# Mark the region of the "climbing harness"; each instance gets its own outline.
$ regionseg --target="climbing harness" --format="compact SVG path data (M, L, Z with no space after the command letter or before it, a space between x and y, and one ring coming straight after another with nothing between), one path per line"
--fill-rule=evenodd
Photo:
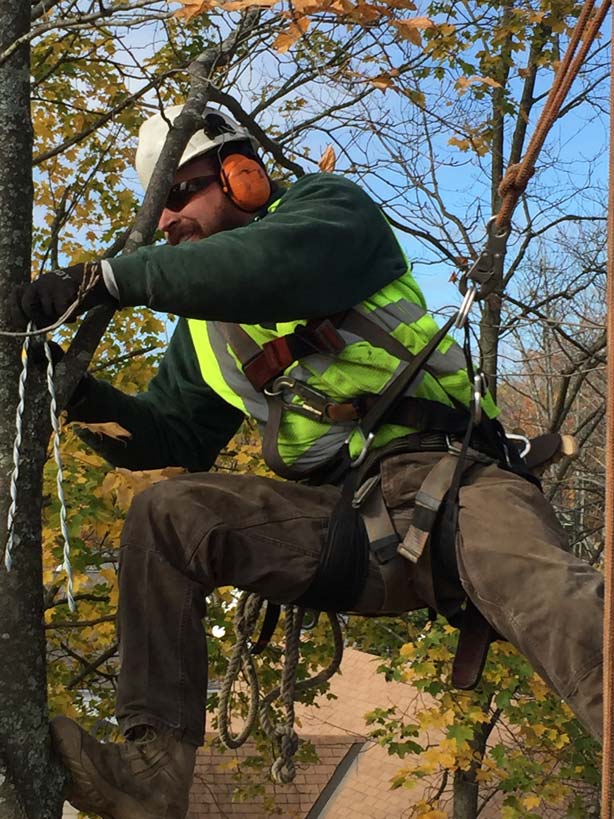
M254 659L254 655L260 653L268 641L261 638L254 644L249 644L264 602L258 594L243 592L238 602L234 620L235 642L219 695L218 718L218 728L221 741L228 749L236 749L246 742L258 721L266 737L271 741L275 755L270 774L274 781L281 784L292 782L295 776L294 756L298 748L298 738L294 729L294 703L299 693L321 686L336 673L340 666L343 650L343 639L338 616L331 612L327 613L332 630L334 653L329 665L315 676L297 682L300 637L305 617L305 609L291 605L283 607L285 620L285 656L280 686L261 698ZM247 683L249 700L248 712L243 727L239 734L233 734L230 726L233 689L242 670ZM277 622L280 607L269 603L265 620ZM273 713L273 704L279 698L284 714L284 720L276 723Z

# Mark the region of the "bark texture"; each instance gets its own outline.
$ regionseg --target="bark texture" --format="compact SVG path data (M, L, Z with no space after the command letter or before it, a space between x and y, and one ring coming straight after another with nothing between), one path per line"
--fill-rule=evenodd
M33 372L27 387L28 403L24 426L25 433L19 484L13 567L10 573L0 566L0 819L58 819L61 813L61 777L59 768L52 762L47 712L40 517L42 472L48 434L47 407L41 374ZM14 285L29 279L32 213L32 128L30 119L29 70L29 48L24 44L0 68L0 297L0 328L8 328L8 298ZM9 491L20 363L20 341L3 337L0 341L0 481L0 536L3 553L6 540L6 519L10 501ZM0 40L3 50L29 30L31 4L22 0L0 0Z

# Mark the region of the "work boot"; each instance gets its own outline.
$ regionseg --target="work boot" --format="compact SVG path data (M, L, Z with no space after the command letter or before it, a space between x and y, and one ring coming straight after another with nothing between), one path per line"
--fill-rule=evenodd
M78 810L99 815L103 819L184 819L187 813L189 792L192 780L196 748L179 740L169 733L162 733L147 727L138 739L121 743L100 743L69 718L58 717L50 723L55 745L69 774L66 798Z

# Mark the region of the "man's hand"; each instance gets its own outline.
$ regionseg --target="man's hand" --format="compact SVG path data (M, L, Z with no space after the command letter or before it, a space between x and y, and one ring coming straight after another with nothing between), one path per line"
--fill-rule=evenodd
M49 272L28 284L18 286L12 291L10 309L12 326L20 330L31 320L38 329L53 325L76 302L75 307L64 321L73 321L77 315L97 305L116 303L106 288L102 274L101 262L88 262Z

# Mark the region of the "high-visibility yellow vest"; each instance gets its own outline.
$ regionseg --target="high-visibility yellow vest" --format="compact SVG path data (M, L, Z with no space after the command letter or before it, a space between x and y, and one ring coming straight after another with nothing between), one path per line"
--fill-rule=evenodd
M346 346L337 354L311 353L294 362L285 370L285 374L324 395L332 402L349 402L367 394L379 394L407 363L352 331L344 330L342 321L337 329ZM263 429L268 419L269 405L265 395L253 387L243 372L241 362L227 341L217 322L190 319L188 323L203 379L223 399L257 421ZM348 442L351 457L356 457L363 447L363 439L356 421L328 423L293 412L291 406L283 412L278 430L277 447L282 461L298 478L324 465ZM354 307L355 311L376 324L413 354L417 354L437 332L438 326L425 309L424 298L409 268L406 273ZM463 350L448 335L428 360L428 371L423 370L410 386L405 395L437 401L450 407L460 404L468 406L472 397L472 388L467 374ZM259 349L267 342L293 332L297 325L308 323L301 319L271 326L239 325ZM378 429L372 445L373 449L416 430L403 426L384 424ZM499 412L488 394L482 401L482 409L491 418Z

